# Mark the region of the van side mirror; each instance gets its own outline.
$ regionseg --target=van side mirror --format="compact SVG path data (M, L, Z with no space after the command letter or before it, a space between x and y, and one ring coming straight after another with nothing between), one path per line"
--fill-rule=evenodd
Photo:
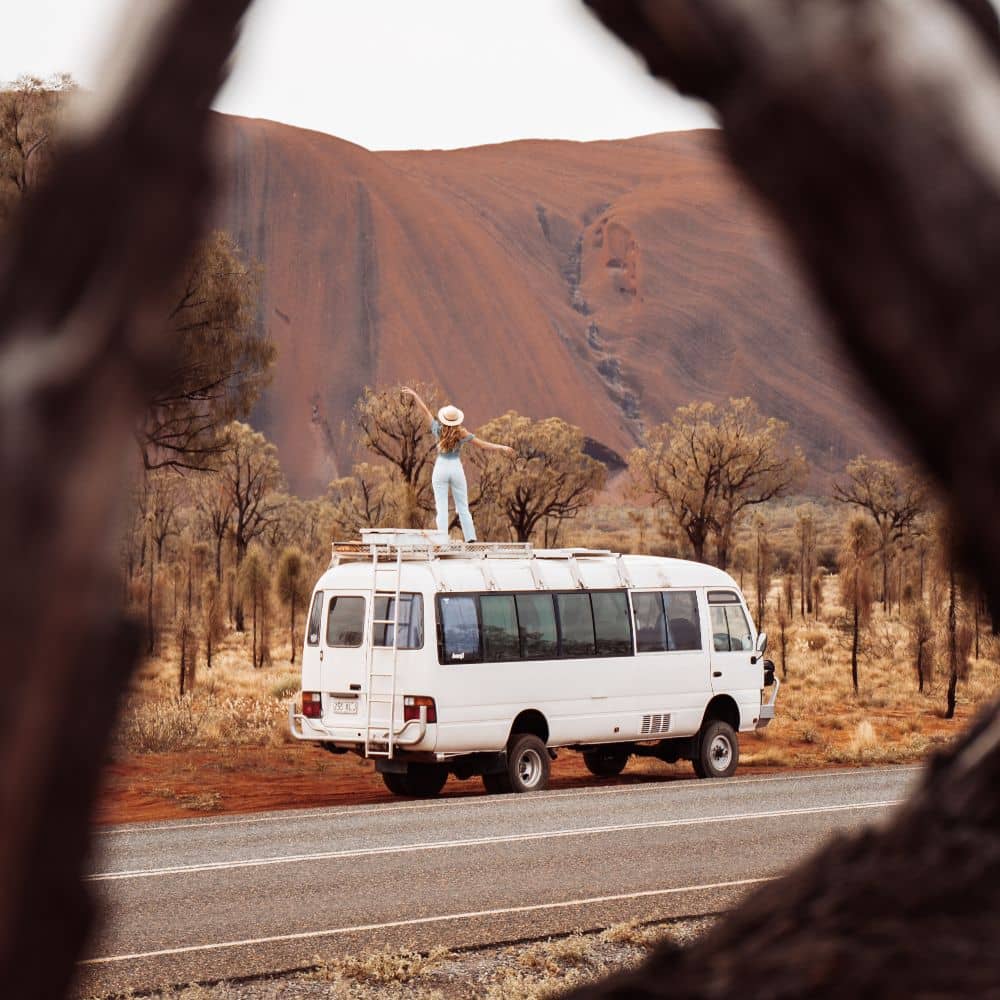
M762 654L767 650L768 638L766 632L760 632L757 637L755 649L758 654Z

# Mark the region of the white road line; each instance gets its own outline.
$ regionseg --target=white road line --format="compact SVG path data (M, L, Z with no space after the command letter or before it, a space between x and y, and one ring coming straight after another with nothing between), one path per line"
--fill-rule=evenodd
M284 864L401 854L542 840L598 835L622 832L768 819L775 818L888 808L903 800L889 800L813 807L662 820L636 823L551 830L500 836L493 836L334 851L269 857L158 868L96 873L86 876L86 881L109 881L191 874Z
M142 835L153 832L235 826L286 821L321 819L370 814L431 809L496 806L511 802L506 796L452 796L428 802L392 803L313 809L291 809L263 815L248 813L217 820L195 820L165 824L140 823L106 829L96 828L91 833L96 836ZM660 792L677 789L706 789L702 782L688 778L668 780L639 784L628 784L580 789L555 790L532 795L521 800L526 803L542 803L555 799L576 798L633 792ZM923 770L922 766L902 765L882 768L842 769L794 774L728 779L723 786L709 786L718 789L739 785L811 780L851 776L906 772Z
M554 902L415 918L375 924L358 925L224 942L186 946L82 960L79 965L99 965L199 952L337 936L458 920L463 920L541 911L678 894L744 887L774 881L773 876L707 884L584 898Z

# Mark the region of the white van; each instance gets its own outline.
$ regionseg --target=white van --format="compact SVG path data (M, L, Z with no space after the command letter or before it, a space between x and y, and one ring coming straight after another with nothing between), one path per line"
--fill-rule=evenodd
M388 788L397 795L438 795L450 773L464 779L480 774L488 792L531 791L545 788L556 748L580 751L594 775L620 774L631 755L691 760L700 777L728 777L737 769L740 733L765 727L773 717L778 687L772 664L763 658L767 636L756 633L739 587L726 572L691 561L578 549L536 550L529 544L456 544L432 532L381 530L364 532L359 542L335 543L332 564L315 585L302 658L302 705L290 707L290 730L297 740L318 742L333 753L354 752L373 759Z

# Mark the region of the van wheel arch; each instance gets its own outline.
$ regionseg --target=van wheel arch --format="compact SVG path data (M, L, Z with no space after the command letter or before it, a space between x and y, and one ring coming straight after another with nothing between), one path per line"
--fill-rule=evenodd
M530 734L539 738L547 746L549 735L549 727L546 718L540 711L533 709L521 711L515 718L511 727L507 743L508 748L516 736L524 734Z
M740 726L740 713L738 705L730 695L715 695L706 707L701 726L702 731L710 722L719 721L727 723L735 732L739 732Z

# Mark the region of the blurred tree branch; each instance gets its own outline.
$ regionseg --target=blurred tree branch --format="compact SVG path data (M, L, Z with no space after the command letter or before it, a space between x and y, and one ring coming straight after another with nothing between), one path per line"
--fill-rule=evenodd
M63 996L91 920L92 908L80 880L93 800L117 704L138 650L137 628L120 616L116 552L133 427L150 399L160 390L173 362L170 346L159 336L170 290L199 234L212 186L208 142L209 109L248 0L144 2L133 8L138 41L118 51L113 83L81 112L51 163L10 220L0 259L0 524L0 625L7 667L0 709L0 809L5 821L0 856L0 981L9 997Z
M932 476L951 497L963 560L973 569L995 609L1000 607L1000 420L1000 288L993 273L1000 254L1000 150L995 137L1000 108L998 17L986 0L584 0L611 30L642 55L653 73L715 104L729 156L781 222L842 343ZM1000 716L994 707L953 748L935 759L916 794L884 830L840 837L790 875L754 894L690 950L664 949L633 973L576 992L575 997L794 997L996 995L1000 990L1000 953L979 943L997 940L1000 922Z

